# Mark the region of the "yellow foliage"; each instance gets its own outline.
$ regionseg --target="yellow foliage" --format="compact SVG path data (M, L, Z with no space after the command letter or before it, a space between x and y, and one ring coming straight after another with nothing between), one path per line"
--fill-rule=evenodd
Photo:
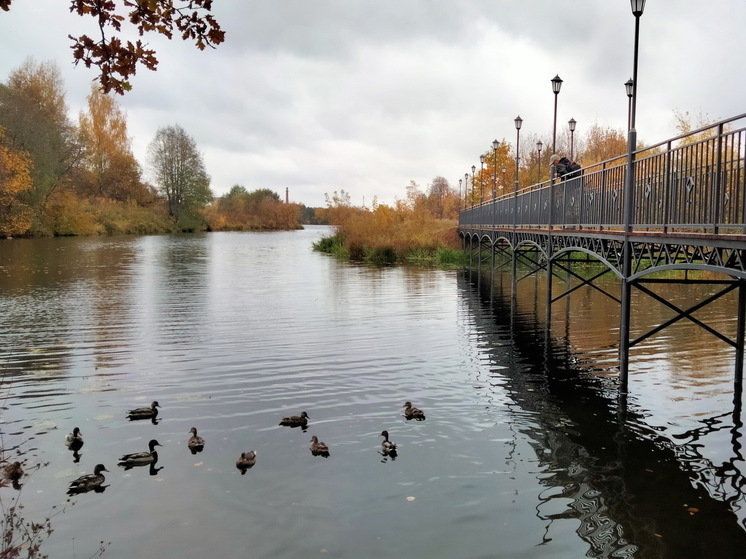
M26 153L12 150L0 144L0 234L8 236L25 234L31 225L33 217L33 211L25 202L23 195L32 188L31 168L32 164L30 159ZM3 137L3 129L0 127L0 143Z

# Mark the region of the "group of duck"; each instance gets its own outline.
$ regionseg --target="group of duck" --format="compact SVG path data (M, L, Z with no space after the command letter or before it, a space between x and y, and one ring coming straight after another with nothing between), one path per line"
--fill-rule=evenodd
M81 476L70 483L67 495L73 495L92 491L101 493L104 489L105 477L102 472L109 472L103 464L96 464L93 473ZM127 469L137 466L153 465L159 460L155 447L162 446L156 439L150 439L148 451L126 454L120 457L118 465ZM129 420L151 420L155 422L158 414L159 402L153 401L151 406L129 410L126 415ZM76 427L65 437L65 445L76 455L83 445L83 437L80 428ZM301 427L305 432L310 417L304 410L300 415L283 417L278 425L292 427ZM236 463L236 467L240 470L242 475L256 464L257 451L242 452ZM23 475L21 462L6 465L2 475L16 486ZM196 427L191 427L187 446L193 455L203 450L205 443L204 439L198 435ZM320 441L315 435L310 438L310 451L313 456L330 457L329 445ZM397 444L389 440L389 432L385 429L381 434L384 438L381 444L381 455L396 458ZM413 406L408 400L404 405L404 417L408 420L426 420L425 412Z

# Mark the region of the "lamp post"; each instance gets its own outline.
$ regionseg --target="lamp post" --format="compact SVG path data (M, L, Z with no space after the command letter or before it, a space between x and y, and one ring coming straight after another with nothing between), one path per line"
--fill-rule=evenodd
M459 203L459 211L461 208L461 194L462 180L464 179L459 178L459 182L458 180L459 186L459 199L458 197Z
M572 162L573 160L574 146L574 132L577 124L574 118L572 118L568 121L569 129L571 134L570 157L570 161Z
M519 180L518 181L519 161L519 141L520 129L522 125L522 118L518 115L514 120L516 131L516 146L515 169L514 192L514 229L517 223L517 196Z
M563 81L557 74L551 81L552 86L552 90L555 96L554 107L553 132L553 140L552 149L553 153L556 153L556 132L557 110L557 105L558 95L560 91Z
M468 173L465 173L464 178L464 208L466 208L469 199L468 196Z
M630 0L632 13L635 18L635 29L633 63L632 90L628 137L628 146L624 201L624 226L625 240L623 248L620 330L620 398L626 398L628 382L629 351L630 347L631 284L629 279L632 271L632 251L630 235L632 228L632 224L634 208L635 166L636 129L635 128L637 89L638 50L639 44L639 22L645 6L645 0Z
M485 157L482 153L480 156L481 171L480 169L480 203L483 203L484 199L484 163Z
M499 142L496 138L492 143L493 151L494 155L493 156L494 171L493 176L493 197L492 195L493 201L496 197L496 191L497 169L497 150L499 146Z
M543 148L543 143L539 140L536 144L537 149L538 153L538 171L537 184L541 182L541 152Z
M633 87L634 83L631 77L625 84L626 93L628 97L628 132L631 127L631 115L632 107Z
M475 192L474 193L475 184L474 180L476 168L473 164L471 168L472 172L472 208L474 204Z

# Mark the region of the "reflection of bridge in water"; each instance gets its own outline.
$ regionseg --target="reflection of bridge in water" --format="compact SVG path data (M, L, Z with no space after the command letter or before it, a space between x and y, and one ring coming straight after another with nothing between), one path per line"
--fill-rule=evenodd
M531 309L535 296L529 290L521 293L518 305L508 283L485 281L479 271L473 271L464 278L460 289L473 317L481 347L489 353L496 384L510 396L517 413L528 412L533 415L522 429L532 440L542 470L539 479L545 488L537 505L537 517L547 524L545 540L551 539L551 523L565 519L578 521L577 533L589 545L588 557L664 558L741 557L746 549L746 529L743 510L746 505L746 479L743 470L741 407L739 394L732 413L701 418L699 428L667 437L645 423L645 418L615 404L609 379L579 372L567 348L556 347L563 342L548 338L541 322L541 309L517 313L515 308ZM731 447L727 458L717 464L701 454L700 439L719 429L730 429ZM535 351L544 342L547 351Z
M619 353L620 391L626 394L630 348L682 319L690 320L735 350L735 391L740 394L743 374L746 313L746 113L713 125L590 167L580 177L537 184L470 207L460 212L459 231L475 265L492 269L513 265L513 283L520 281L516 266L519 262L530 265L529 275L543 271L552 279L562 276L562 282L547 281L546 303L547 329L550 323L552 303L583 287L596 288L621 305ZM631 333L633 317L630 300L633 288L672 310L675 317L633 337ZM734 312L737 320L736 333L725 333L697 319L695 312L735 290L739 299ZM655 293L655 284L705 283L713 287L710 296L684 309ZM603 270L588 279L575 272L574 266L585 259L603 263ZM620 279L620 294L606 292L594 281L611 272ZM553 283L565 290L557 296L553 292Z

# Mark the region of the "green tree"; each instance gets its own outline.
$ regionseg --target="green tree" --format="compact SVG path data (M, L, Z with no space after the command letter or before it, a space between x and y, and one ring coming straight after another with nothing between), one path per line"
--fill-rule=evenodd
M202 225L200 210L212 202L213 195L210 189L210 178L207 173L202 157L197 148L196 142L178 125L159 128L148 149L150 163L157 187L167 201L169 214L183 230L194 230Z

